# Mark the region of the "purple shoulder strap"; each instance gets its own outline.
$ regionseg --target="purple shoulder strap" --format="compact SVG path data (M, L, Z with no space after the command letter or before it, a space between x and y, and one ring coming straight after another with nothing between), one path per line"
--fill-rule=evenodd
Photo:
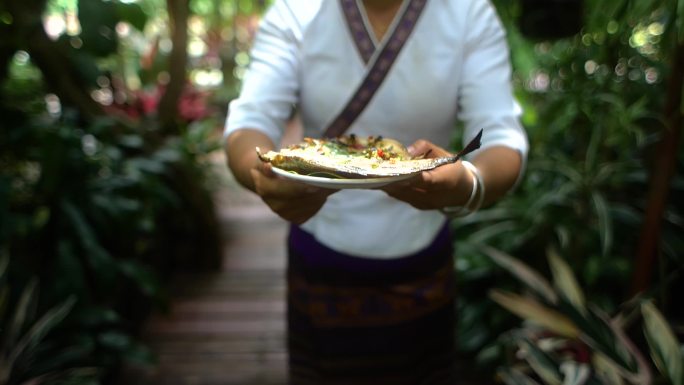
M372 41L364 24L361 13L356 0L340 0L341 5L351 34L361 57L370 67L364 79L343 109L328 126L323 137L336 137L342 135L351 125L361 113L378 90L415 26L427 0L410 0L407 6L403 8L399 21L379 53L375 56L375 60L369 63L375 49Z

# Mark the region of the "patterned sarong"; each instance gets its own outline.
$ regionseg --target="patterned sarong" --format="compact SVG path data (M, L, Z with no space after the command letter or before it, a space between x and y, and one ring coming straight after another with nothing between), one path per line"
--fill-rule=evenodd
M454 342L454 284L451 239L446 225L430 246L414 255L390 260L381 260L349 256L330 249L317 242L311 235L296 227L291 228L288 245L288 339L290 363L290 379L292 385L365 384L453 384Z

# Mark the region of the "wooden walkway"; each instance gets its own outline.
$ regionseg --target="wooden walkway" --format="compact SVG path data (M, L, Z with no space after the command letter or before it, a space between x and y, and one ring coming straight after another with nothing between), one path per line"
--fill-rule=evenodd
M216 198L225 242L223 266L221 272L181 275L174 282L170 314L153 316L145 326L144 339L158 357L158 365L153 368L140 368L126 371L124 383L134 385L265 385L286 384L287 356L285 342L285 285L284 280L286 223L270 211L261 200L236 184L224 165L223 153L217 161L218 174L224 183Z

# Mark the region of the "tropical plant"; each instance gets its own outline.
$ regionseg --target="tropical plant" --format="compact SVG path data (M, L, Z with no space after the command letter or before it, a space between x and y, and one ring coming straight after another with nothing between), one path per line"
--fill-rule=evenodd
M24 2L0 2L0 131L0 247L12 255L7 271L8 289L5 302L14 305L14 313L23 312L13 304L31 303L39 314L54 314L55 308L62 319L40 343L12 362L11 383L69 365L98 369L87 375L96 382L105 382L126 362L153 363L152 354L136 339L140 324L152 308L165 305L165 281L169 273L182 267L189 269L214 269L220 261L220 240L209 183L212 169L207 155L219 148L216 128L222 117L215 112L205 91L186 85L185 57L170 59L171 53L157 54L156 63L163 62L152 76L155 82L135 91L119 82L145 78L131 74L150 70L131 64L141 57L130 58L136 42L131 31L142 32L155 8L145 11L142 3L123 1L59 1L31 0ZM126 113L151 93L158 108L138 115ZM48 28L55 13L73 24L57 34ZM156 81L167 68L173 77L161 88ZM27 289L23 295L18 288L34 288L33 280L40 282L42 290ZM158 24L174 24L163 18ZM182 35L182 27L174 30Z
M481 258L480 245L490 245L513 255L525 255L525 262L544 270L546 248L552 245L558 247L593 298L595 305L610 313L636 290L628 284L638 275L646 275L651 288L669 287L657 293L666 315L678 311L671 299L675 295L674 286L662 286L669 279L668 272L681 265L684 234L684 200L653 198L654 178L666 172L660 165L661 146L673 129L666 116L667 91L677 87L676 47L682 40L682 1L642 2L623 0L609 2L584 0L583 26L577 33L560 39L530 38L522 34L518 24L522 8L519 1L495 2L507 29L513 61L516 94L523 108L522 119L529 135L531 146L526 172L514 193L492 208L452 223L458 233L456 270L459 277L460 348L486 364L500 359L495 340L499 333L511 327L513 320L481 293L492 286L514 288L517 283L500 274L491 260ZM654 275L635 267L636 251L647 225L646 214L654 200L663 205L664 213L654 215L663 228L656 239L661 267ZM683 161L679 150L679 159L667 168L678 169L665 189L674 197L684 192Z
M3 253L0 257L0 330L2 334L0 338L0 383L9 385L16 384L71 383L87 384L97 376L97 369L74 366L78 361L78 352L67 347L51 345L52 332L61 326L74 306L76 298L72 296L41 314L37 313L38 289L38 280L31 280L21 292L15 304L10 304L10 288L8 280L9 256Z
M548 251L548 261L553 279L552 284L539 273L515 258L492 248L484 248L485 253L498 265L509 272L525 285L526 290L521 294L495 289L490 292L491 298L507 310L527 321L522 327L506 333L504 340L515 349L514 359L498 371L505 384L513 385L542 383L551 385L614 384L650 384L654 382L651 365L637 345L629 336L629 330L638 313L642 316L643 331L650 349L652 361L661 373L657 383L667 383L677 385L684 383L684 358L682 354L683 345L677 341L671 328L653 302L643 298L637 298L624 304L618 313L611 317L598 307L587 300L570 267L562 257L553 250Z

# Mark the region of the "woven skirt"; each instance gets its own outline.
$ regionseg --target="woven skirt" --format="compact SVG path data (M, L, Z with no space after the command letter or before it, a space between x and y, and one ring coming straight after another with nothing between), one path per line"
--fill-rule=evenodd
M288 242L288 337L290 385L390 384L394 385L435 384L454 384L453 372L455 347L454 280L451 237L446 226L426 249L412 255L392 260L382 260L349 256L330 249L319 243L309 234L293 225Z

